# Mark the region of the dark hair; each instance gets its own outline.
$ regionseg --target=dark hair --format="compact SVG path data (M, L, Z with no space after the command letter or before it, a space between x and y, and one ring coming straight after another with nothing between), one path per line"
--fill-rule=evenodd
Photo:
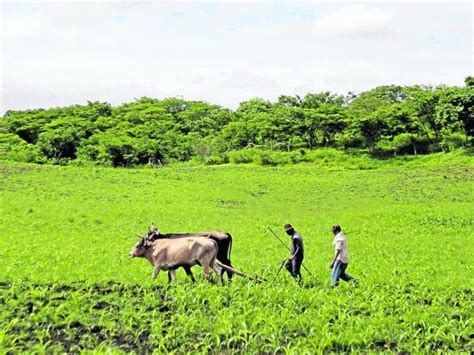
M336 224L337 225L333 225L332 228L331 228L334 233L337 233L341 231L341 227L340 226Z
M284 227L285 230L293 229L292 225L290 224L285 224Z

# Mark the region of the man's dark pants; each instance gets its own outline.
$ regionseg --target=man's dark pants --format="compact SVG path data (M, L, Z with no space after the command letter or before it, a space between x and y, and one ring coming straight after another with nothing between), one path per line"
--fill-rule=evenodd
M300 258L296 257L294 258L289 260L285 263L285 267L291 274L294 278L299 277L301 280L301 275L300 271L303 260L303 259L301 256Z

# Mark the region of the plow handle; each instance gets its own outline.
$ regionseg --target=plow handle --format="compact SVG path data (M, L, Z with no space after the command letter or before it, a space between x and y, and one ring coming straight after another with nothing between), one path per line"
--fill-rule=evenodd
M225 270L234 274L235 274L252 279L260 283L265 282L267 282L267 280L254 276L246 274L240 271L229 266L223 264L217 261L215 263L220 267Z

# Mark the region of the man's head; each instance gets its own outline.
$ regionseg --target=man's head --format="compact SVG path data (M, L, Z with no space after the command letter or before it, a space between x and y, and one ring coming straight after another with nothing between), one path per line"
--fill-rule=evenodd
M341 228L340 226L336 224L337 225L333 225L331 229L334 235L337 235L340 231L341 233Z
M291 236L295 233L294 229L291 224L285 224L284 227L286 233Z

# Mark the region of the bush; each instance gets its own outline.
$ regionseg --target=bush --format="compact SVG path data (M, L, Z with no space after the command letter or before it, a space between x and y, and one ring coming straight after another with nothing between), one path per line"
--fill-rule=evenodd
M387 139L383 139L378 142L377 143L374 148L372 154L375 156L380 157L384 157L395 156L397 151L394 145L393 141L391 141Z
M337 147L344 149L356 148L360 148L364 146L364 138L360 136L356 136L352 134L348 133L344 134L342 134L336 135L335 141Z
M465 147L469 144L466 141L466 137L464 134L458 133L453 133L448 136L444 137L442 144L446 150L451 151L452 151L459 148Z
M207 165L219 165L224 164L228 162L228 157L224 155L219 155L221 156L215 155L208 157L203 162Z
M291 152L270 150L248 149L243 150L229 152L228 156L224 157L224 163L230 162L235 164L246 163L255 163L266 166L271 166L289 164L294 164L302 162L312 162L312 151L308 151L303 149L292 151Z
M415 144L416 154L428 154L431 152L431 148L432 144L428 138L423 136L421 137L416 137L415 141L414 142Z
M290 159L292 164L293 163L294 164L302 162L311 162L311 159L309 155L308 157L308 151L304 149L300 149L300 150L293 151L289 153Z
M262 165L272 166L284 164L288 164L292 163L291 154L292 153L277 151L264 151L260 154L258 163Z
M0 157L3 159L8 159L19 162L32 163L45 163L46 160L40 158L40 154L36 146L28 143L14 134L0 134Z
M306 155L308 160L317 163L325 163L323 164L332 163L337 163L342 162L347 160L347 155L343 152L336 149L330 148L323 148L311 151Z
M396 153L403 154L408 154L413 153L414 149L414 147L416 144L416 138L412 134L402 133L402 134L395 136L392 143L392 147L393 147Z
M393 146L397 154L425 154L429 152L431 148L430 147L430 141L425 137L421 137L411 134L407 133L403 133L394 137L393 142Z
M380 140L376 145L373 152L374 156L384 157L400 155L408 155L425 154L431 151L431 144L429 140L425 137L419 137L413 134L407 133L403 133L396 136L391 140L385 139Z
M257 161L258 161L258 151L257 151L253 149L243 149L245 150L232 151L228 153L228 158L230 162L235 164L250 163Z
M35 146L31 144L26 143L21 145L10 145L7 149L7 155L9 159L19 162L32 163L46 163L46 159L42 159L38 151Z

